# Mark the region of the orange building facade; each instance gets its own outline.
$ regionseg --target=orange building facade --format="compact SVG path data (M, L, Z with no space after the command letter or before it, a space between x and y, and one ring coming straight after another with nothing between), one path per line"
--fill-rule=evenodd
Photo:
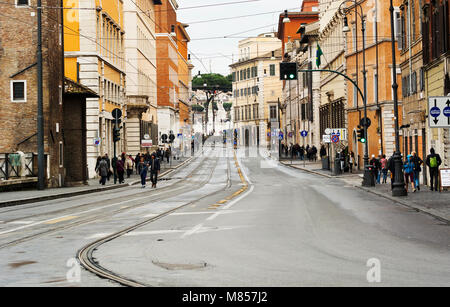
M163 1L163 4L155 7L156 24L157 74L157 83L158 125L159 142L161 142L161 134L177 133L179 118L177 110L179 89L178 66L179 60L176 30L177 26L177 17L176 12L178 5L175 0Z
M365 0L360 3L364 12L366 28L365 35L365 47L367 86L367 114L372 123L368 130L368 136L369 158L373 155L377 156L383 154L391 157L395 148L395 137L393 95L392 82L395 75L399 88L399 114L402 114L401 90L402 86L401 72L399 63L400 53L397 42L395 47L397 60L397 68L392 68L392 52L389 1L376 1L375 7L372 1ZM350 32L346 33L346 67L348 76L357 82L359 88L364 92L363 63L363 44L362 27L359 8L355 19L355 7L351 6L351 13L347 15ZM347 88L348 138L349 150L354 152L359 166L363 165L364 145L358 141L357 132L360 121L364 116L364 101L353 84L347 80ZM400 0L394 0L394 15L397 19L399 15ZM395 32L398 39L400 29L396 26ZM398 125L402 125L402 117L400 116Z

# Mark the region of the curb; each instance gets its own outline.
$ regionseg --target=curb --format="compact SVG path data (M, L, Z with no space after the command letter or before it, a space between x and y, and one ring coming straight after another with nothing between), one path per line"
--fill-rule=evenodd
M282 162L280 162L282 165L290 167L294 169L306 172L317 175L322 176L328 178L341 178L337 176L335 176L327 175L322 173L310 170L304 168L300 168L296 167L295 166L290 164L286 164Z
M96 188L80 191L64 193L42 196L31 198L27 198L23 199L6 201L0 202L0 208L2 208L20 205L31 203L40 202L50 200L66 198L94 193L113 190L125 187L136 185L140 183L140 180L136 180L128 183L122 184L107 187L103 187ZM194 158L192 157L181 163L175 167L168 170L161 174L160 173L160 177L166 176L170 173L186 164Z
M442 215L441 213L435 210L430 208L426 208L412 204L382 193L380 192L374 191L368 188L360 186L354 186L354 187L367 192L378 196L389 200L393 202L401 205L415 210L419 212L424 213L433 217L441 221L446 223L450 223L450 218Z

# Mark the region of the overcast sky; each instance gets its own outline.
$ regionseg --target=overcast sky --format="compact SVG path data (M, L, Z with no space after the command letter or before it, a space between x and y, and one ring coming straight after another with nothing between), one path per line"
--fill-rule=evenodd
M241 0L177 0L180 7L177 13L177 19L181 22L186 23L190 25L187 30L192 40L188 46L194 66L193 76L199 72L203 73L208 73L211 67L212 72L220 73L225 75L229 73L229 66L232 62L232 54L236 55L238 51L238 42L248 36L254 36L266 32L277 30L278 16L286 9L292 10L301 8L302 0L261 0L257 1L219 6L212 6L200 8L188 8L191 7L238 2ZM262 13L269 13L267 14L259 15L235 19L231 19L218 21L213 21L198 23L201 21L255 14L260 14ZM233 36L238 38L222 38L225 36ZM206 39L204 38L221 37L220 39Z

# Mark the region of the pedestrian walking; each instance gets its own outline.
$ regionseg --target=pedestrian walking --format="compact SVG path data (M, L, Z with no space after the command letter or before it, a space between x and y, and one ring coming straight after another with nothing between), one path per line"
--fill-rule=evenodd
M376 155L372 155L372 158L369 163L372 169L372 175L374 179L374 181L378 183L378 172L380 167L379 166L379 160L374 156Z
M325 147L322 143L320 150L320 156L321 160L325 158L324 157L328 156L327 155L327 152Z
M387 177L389 169L388 162L387 158L386 160L386 155L383 155L381 159L380 158L381 171L383 178L382 176L383 180L382 183L385 184L387 183Z
M439 167L442 163L442 161L440 155L435 153L434 147L430 149L430 153L427 157L426 160L426 164L429 168L430 177L430 181L431 185L430 186L430 190L433 191L433 186L435 191L438 191L439 184L438 179L439 181Z
M349 156L349 168L351 173L353 173L353 166L355 161L354 152L352 151Z
M165 152L165 158L167 159L167 163L169 163L169 161L171 153L171 148L169 145L169 147Z
M128 155L128 156L125 161L125 166L127 174L127 178L129 179L133 171L134 166L133 165L133 159L131 155Z
M408 193L408 184L410 181L413 192L417 192L416 191L414 183L414 164L412 160L412 155L408 155L407 158L406 162L404 164L403 169L404 167L405 183L406 190Z
M390 172L391 184L391 191L393 188L393 184L395 180L395 164L394 160L393 155L389 158L388 163L388 168Z
M111 160L108 155L106 152L104 157L107 163L108 168L108 172L107 179L109 182L111 175L112 177L113 173L111 170Z
M105 186L107 178L108 177L109 169L107 161L107 158L104 156L99 163L98 171L99 175L101 178L99 183Z
M99 173L99 166L102 159L101 155L100 157L99 155L96 162L95 171L97 173ZM99 182L101 185L101 176Z
M419 157L415 151L414 150L411 154L412 156L412 160L414 164L414 180L415 188L420 191L420 174L422 170L421 165L423 164L423 160Z
M142 189L146 187L146 181L148 170L148 164L145 160L143 156L141 156L140 165L140 169L141 169L140 173Z
M151 159L149 163L150 167L150 178L152 183L152 187L155 188L156 188L158 177L158 175L160 171L160 162L158 158L157 159L156 154L152 154L151 157Z
M125 162L123 158L125 156L122 156L118 158L116 164L116 169L120 185L122 183L124 183L125 164Z

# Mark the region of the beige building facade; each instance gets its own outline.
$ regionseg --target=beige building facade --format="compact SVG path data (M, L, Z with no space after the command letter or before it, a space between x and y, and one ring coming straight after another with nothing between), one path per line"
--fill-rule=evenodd
M272 128L271 123L278 120L278 102L281 97L282 87L282 83L279 76L279 64L281 61L281 41L277 38L275 33L264 33L255 38L245 39L239 43L239 58L237 62L230 65L233 78L233 107L231 114L233 125L238 134L238 143L242 146L267 146L269 140L268 133Z

